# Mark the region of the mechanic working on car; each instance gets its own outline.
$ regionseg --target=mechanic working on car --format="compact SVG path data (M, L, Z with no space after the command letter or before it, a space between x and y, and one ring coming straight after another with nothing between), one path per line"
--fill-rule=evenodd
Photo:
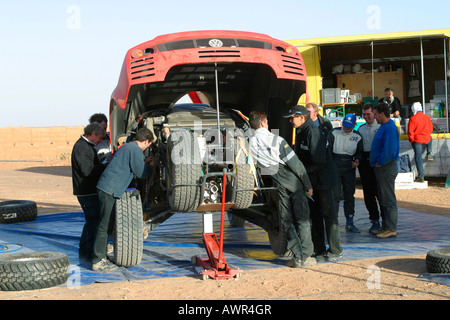
M99 203L96 188L97 183L105 168L105 166L101 164L96 151L94 148L101 142L105 134L103 128L97 123L91 123L84 128L84 133L73 146L71 157L72 178L73 188L73 193L77 198L84 213L85 221L80 238L79 247L79 257L89 260L92 258L92 253L98 219L98 211Z
M115 209L116 199L120 199L129 186L134 176L141 178L150 177L154 163L153 157L144 158L144 152L151 144L154 139L153 134L148 128L142 128L137 131L134 141L125 144L117 151L101 177L97 185L97 191L99 202L99 219L93 252L92 267L93 271L114 271L118 267L106 258L106 250L108 238L108 229L111 218Z
M301 267L315 265L317 261L312 257L313 251L313 246L309 218L309 209L306 195L311 196L313 192L311 184L306 171L303 165L287 142L282 137L272 134L268 129L268 121L267 117L264 113L256 112L251 112L249 116L249 122L252 129L255 129L254 135L250 137L250 149L252 157L256 160L257 165L260 169L262 174L270 175L274 184L277 188L278 200L278 207L281 220L288 237L288 247L294 254L294 258L286 263L290 267Z

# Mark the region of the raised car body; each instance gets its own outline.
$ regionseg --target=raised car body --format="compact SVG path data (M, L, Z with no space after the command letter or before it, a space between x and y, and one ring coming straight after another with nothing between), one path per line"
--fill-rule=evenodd
M152 229L175 212L220 211L222 176L225 171L228 176L226 202L232 223L239 225L245 220L252 221L268 231L275 252L282 255L286 250L286 240L279 222L270 179L260 176L249 154L247 137L251 134L246 117L251 111L265 112L269 116L271 128L277 130L287 141L291 141L291 128L283 117L306 91L306 72L302 58L297 49L282 41L257 33L215 30L207 31L185 32L161 36L132 48L126 54L117 87L112 94L110 104L110 126L112 147L114 151L125 141L132 140L138 128L147 127L155 133L155 139L149 152L158 159L153 176L145 181L135 181L135 186L141 193L145 219ZM180 98L190 96L195 104L179 104Z

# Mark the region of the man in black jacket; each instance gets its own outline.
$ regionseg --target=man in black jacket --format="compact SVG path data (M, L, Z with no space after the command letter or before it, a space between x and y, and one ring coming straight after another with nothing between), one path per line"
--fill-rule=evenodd
M305 106L308 111L311 119L314 123L321 131L325 136L327 139L329 134L333 128L333 126L329 120L323 117L319 114L319 107L314 103L309 103Z
M304 106L297 105L292 108L286 118L290 118L291 125L296 129L296 133L294 150L304 165L308 173L314 192L314 201L310 201L310 213L312 224L312 237L314 245L314 250L316 258L321 259L322 257L330 261L335 261L342 257L342 248L340 244L340 233L338 219L338 214L334 205L334 186L336 182L336 174L334 166L331 160L331 153L327 146L327 141L325 135L313 122L310 118L309 113ZM324 233L326 233L329 246L329 250L327 252L325 242Z
M95 238L95 233L98 221L98 198L96 190L96 186L99 179L105 168L99 161L96 150L94 148L97 144L101 142L105 134L104 129L97 123L91 123L84 128L84 133L74 145L71 158L72 170L73 193L77 198L83 210L85 217L85 222L80 239L79 250L79 256L88 259L92 258L93 243Z
M292 251L294 255L293 259L288 262L288 267L301 267L315 265L317 261L312 257L313 251L313 246L309 218L309 212L307 196L311 196L313 192L309 178L305 168L286 141L281 137L273 134L268 130L269 126L267 116L259 112L251 112L249 116L249 122L251 126L255 131L253 136L249 137L250 149L252 156L256 161L257 166L261 169L261 174L267 174L271 175L272 181L277 188L278 202L278 209L280 217L288 238L288 248Z

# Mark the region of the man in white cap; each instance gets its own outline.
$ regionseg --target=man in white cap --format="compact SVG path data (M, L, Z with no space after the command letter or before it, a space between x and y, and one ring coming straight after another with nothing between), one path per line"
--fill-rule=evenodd
M424 147L428 148L427 149L427 158L430 162L434 160L431 155L432 141L431 134L433 130L433 125L429 116L423 113L421 104L418 101L412 104L411 108L413 115L409 120L408 127L408 137L414 151L415 157L416 166L418 175L415 181L418 182L424 182L424 171L423 166L422 155Z
M342 123L342 127L334 128L329 135L329 144L332 151L332 158L336 166L337 178L337 182L334 194L335 200L336 211L339 212L339 202L342 196L344 201L344 211L346 219L346 231L359 233L359 229L354 224L353 219L355 211L355 200L354 196L355 190L356 168L361 160L363 149L363 143L361 134L357 131L353 130L356 124L356 116L350 113L345 115L344 119Z

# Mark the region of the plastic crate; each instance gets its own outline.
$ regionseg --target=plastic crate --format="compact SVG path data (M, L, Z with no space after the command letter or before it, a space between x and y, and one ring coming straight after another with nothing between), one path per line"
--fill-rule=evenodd
M338 103L340 102L340 98L341 90L340 88L325 88L327 89L322 89L322 103Z

